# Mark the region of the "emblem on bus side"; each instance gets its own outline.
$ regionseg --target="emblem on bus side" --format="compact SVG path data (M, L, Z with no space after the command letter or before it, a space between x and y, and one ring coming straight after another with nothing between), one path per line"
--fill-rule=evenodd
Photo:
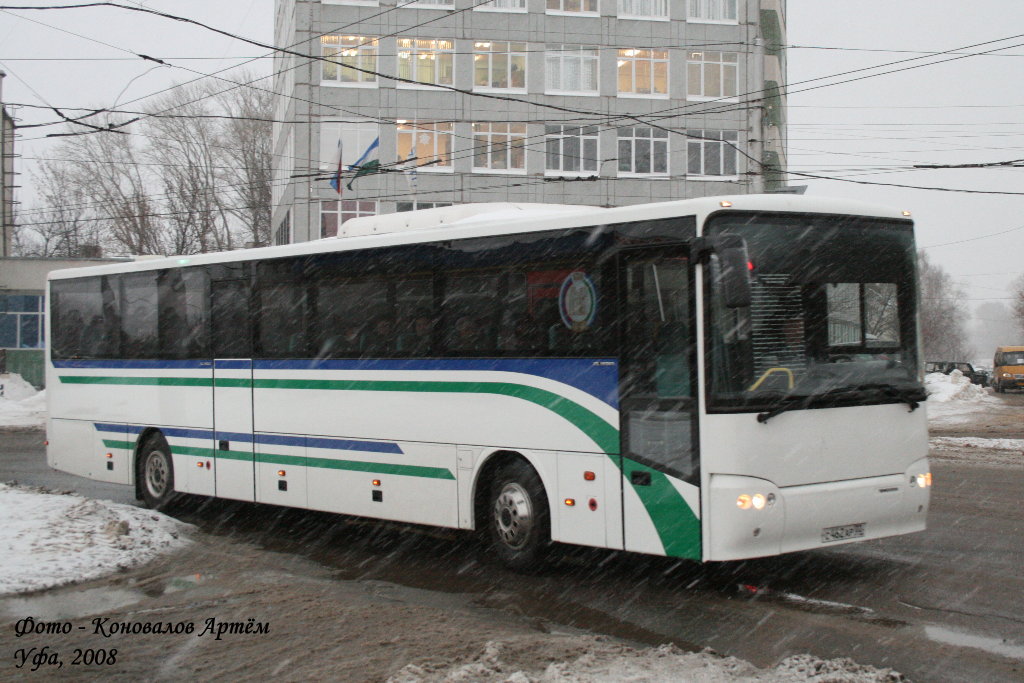
M567 327L575 332L584 331L590 327L596 315L597 307L597 298L596 289L591 279L584 273L580 271L574 271L567 276L561 286L559 294L559 308L562 320Z

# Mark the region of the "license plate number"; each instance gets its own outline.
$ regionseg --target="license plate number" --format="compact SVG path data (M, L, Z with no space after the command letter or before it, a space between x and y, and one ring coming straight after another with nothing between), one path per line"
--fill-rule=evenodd
M824 528L822 529L821 542L826 543L864 537L866 523L855 523L846 525Z

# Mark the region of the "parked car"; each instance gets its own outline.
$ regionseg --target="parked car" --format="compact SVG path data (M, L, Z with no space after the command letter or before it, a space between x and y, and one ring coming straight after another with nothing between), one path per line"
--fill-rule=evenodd
M975 369L971 364L966 362L944 361L926 361L925 368L926 373L937 373L950 374L954 369L958 370L972 382L986 388L989 383L990 377L988 372L980 369Z

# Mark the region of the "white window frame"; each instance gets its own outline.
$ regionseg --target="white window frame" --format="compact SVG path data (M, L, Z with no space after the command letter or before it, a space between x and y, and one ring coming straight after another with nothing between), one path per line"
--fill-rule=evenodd
M597 46L555 44L546 46L545 55L545 94L592 96L598 96L600 87L600 50ZM559 85L565 85L566 75L572 70L566 68L574 63L578 65L577 73L582 81L583 65L589 63L593 70L593 89L555 87L551 85L553 70L556 66L560 81Z
M399 165L405 164L408 158L408 147L402 148L406 138L411 138L416 147L415 166L410 165L409 169L415 168L416 172L434 172L451 173L453 169L454 138L452 122L399 121L396 126L396 145L397 161ZM440 151L443 147L439 144L445 136L448 140L447 152ZM444 158L447 163L437 163L426 165L431 159ZM418 149L421 145L425 146L426 151ZM423 140L426 135L431 140Z
M545 176L557 176L586 177L599 175L600 169L600 138L598 126L588 126L549 124L545 128ZM575 157L565 154L565 140L578 140L579 157ZM553 168L549 165L550 153L553 142L557 144L558 150L559 168ZM579 159L579 169L565 169L565 159Z
M425 8L447 10L454 9L454 0L415 0L414 2L404 3L400 0L398 4L400 7Z
M627 98L668 99L670 95L670 52L666 49L628 48L620 48L617 52L616 83L617 96ZM652 91L647 93L638 92L638 72L637 65L645 62L650 64L650 81L647 85ZM620 90L620 74L622 67L627 63L631 64L631 78L632 90ZM657 64L664 64L665 77L664 79L665 93L660 93L653 92L656 80L656 68Z
M518 13L528 13L528 8L527 6L528 0L494 0L484 5L478 5L473 8L474 11L489 12Z
M687 99L696 100L713 100L734 101L738 100L739 86L739 53L719 51L687 51ZM718 79L722 92L717 95L707 93L707 75L709 67L718 71ZM732 80L733 92L726 93L726 75L730 67L733 73ZM725 55L732 55L733 61L727 61ZM695 84L699 85L697 93L692 92ZM717 59L713 58L709 59L707 55L718 55ZM697 78L694 77L694 66L697 67ZM694 58L700 56L699 60Z
M592 16L596 17L600 16L600 0L546 0L545 5L545 13L551 15L576 16ZM566 6L572 7L577 4L581 7L587 5L591 5L595 9L566 9ZM553 3L558 5L557 9L550 7Z
M436 208L440 208L452 206L453 202L427 202L414 200L396 201L396 212L405 212ZM412 208L402 210L404 209L397 208L403 204L412 204Z
M527 127L525 123L520 124L489 122L478 122L472 124L473 140L472 168L474 173L484 173L526 175L527 156L526 139ZM497 168L493 167L495 153L500 146L505 148L508 162L512 162L513 143L517 141L521 143L518 147L522 149L522 167L513 167ZM487 159L487 166L478 166L477 161L482 149Z
M347 199L343 198L320 200L319 227L318 232L321 238L325 237L323 219L325 215L334 215L336 220L336 236L340 230L343 223L350 218L378 215L379 203L371 200ZM350 205L350 209L346 211L344 208L346 204ZM332 203L335 207L329 207Z
M28 311L7 311L5 306L4 310L0 310L0 317L11 316L14 321L14 331L15 335L14 346L0 346L3 349L18 350L45 349L44 310L44 299L42 295L30 293L22 294L16 294L5 291L3 296L26 296L33 297L36 301L36 309ZM27 345L22 328L22 317L34 317L36 325L35 339L31 345Z
M342 163L347 172L348 167L356 162L376 138L380 137L380 125L376 122L368 119L361 121L348 121L344 122L324 121L320 122L319 161L320 170L331 172L335 171L337 143L340 136L342 143Z
M484 92L507 92L526 93L528 88L528 43L520 41L475 41L473 52L474 63L473 68L473 90ZM512 58L521 58L523 77L523 87L497 87L489 84L494 80L494 55L504 55L507 60L507 70L504 76L511 85L514 62ZM477 85L477 63L482 59L487 60L488 85ZM506 47L503 52L491 48L501 45Z
M321 0L322 4L331 5L348 5L371 6L379 6L379 0Z
M619 157L617 166L619 177L668 177L670 167L670 150L668 133L648 126L632 126L617 129L616 150ZM646 144L649 158L651 162L651 171L637 171L638 143L642 145ZM622 140L630 140L629 170L622 169L621 144ZM656 146L664 146L665 170L654 170L654 165ZM624 131L629 131L628 135L624 135ZM641 133L646 130L647 136Z
M686 133L688 137L686 149L687 153L687 176L691 178L706 179L725 181L738 180L739 174L740 155L738 151L739 139L739 131L730 131L699 129L688 129ZM731 174L723 173L716 174L707 172L707 148L717 148L720 167L724 172L727 156L731 157L735 172ZM699 149L700 167L699 172L692 170L690 159L694 149ZM731 141L732 145L726 144Z
M670 0L618 0L617 5L617 16L621 19L637 20L660 21L670 21ZM642 10L638 12L631 11L629 7L635 7L641 4L649 4L652 8L645 13ZM659 4L664 8L662 13L658 13L656 9Z
M433 89L437 85L454 86L454 65L455 39L409 38L399 38L396 43L397 61L396 72L400 77L416 80L416 60L429 61L433 62L433 74L434 80L430 82L419 81L415 83L397 82L397 88L416 89ZM449 81L441 82L440 78L444 62L448 63ZM412 62L409 74L402 74L403 59L408 59ZM403 46L402 42L407 42L411 44ZM441 47L445 42L449 47Z
M738 24L739 14L739 0L687 0L687 21L698 23Z
M372 59L372 67L361 63L358 67L378 73L378 54L379 38L371 36L352 36L326 35L320 37L321 49L321 55L326 58L330 58L329 50L348 53L344 56L354 56L361 62L368 56ZM326 71L329 65L324 61L320 62L321 72L320 85L331 87L357 87L374 88L378 87L378 77L376 73L370 74L359 71L352 71L360 80L352 81L345 81L340 78L347 67L337 60L331 59L337 70L337 78L326 78ZM330 45L333 39L337 39L337 45Z

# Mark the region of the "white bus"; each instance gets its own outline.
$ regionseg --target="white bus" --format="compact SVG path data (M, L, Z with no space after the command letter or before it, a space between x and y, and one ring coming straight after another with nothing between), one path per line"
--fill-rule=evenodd
M530 205L467 205L351 220L340 237L268 248L141 261L50 273L47 312L48 462L52 467L94 479L131 485L148 505L159 508L181 492L481 532L504 563L520 569L535 565L552 541L707 561L752 558L924 530L931 483L917 337L915 247L909 214L856 203L785 195L739 195L608 209Z

